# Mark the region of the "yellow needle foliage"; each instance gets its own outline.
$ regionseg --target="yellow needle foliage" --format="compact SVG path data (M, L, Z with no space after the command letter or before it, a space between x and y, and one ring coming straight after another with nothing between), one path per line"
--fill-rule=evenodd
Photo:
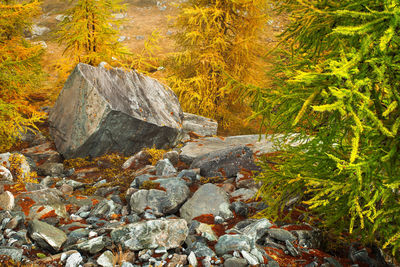
M73 60L74 65L79 62L95 65L99 64L102 60L111 64L116 60L121 60L125 55L129 54L128 50L117 41L117 37L118 31L114 29L121 23L117 20L113 20L112 12L120 12L125 10L125 5L121 4L121 0L77 0L72 8L67 11L66 16L61 24L58 33L58 42L66 45L65 51Z
M40 46L33 46L21 37L24 29L29 27L29 23L32 17L40 12L39 1L33 1L28 3L6 0L0 0L0 151L4 151L10 148L16 141L19 135L24 132L35 127L35 123L41 121L43 115L34 109L27 100L27 96L39 87L41 81L43 76L39 62L43 51Z
M174 21L174 26L178 31L174 36L179 51L173 55L171 62L173 73L169 78L170 85L176 92L185 111L195 113L216 119L224 126L227 122L226 112L232 102L237 100L238 95L233 92L226 75L228 75L241 82L256 83L256 77L252 76L257 70L261 46L260 39L265 23L265 8L266 0L189 0L179 6L181 11Z

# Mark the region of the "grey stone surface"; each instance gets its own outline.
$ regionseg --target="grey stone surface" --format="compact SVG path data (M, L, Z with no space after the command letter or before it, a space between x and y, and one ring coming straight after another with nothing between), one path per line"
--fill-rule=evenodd
M217 151L231 147L242 146L244 145L251 149L255 155L264 154L274 152L281 150L281 146L274 141L282 140L285 136L277 134L278 135L261 135L247 135L231 136L223 138L221 137L206 137L194 140L196 142L187 142L181 150L180 159L186 163L191 164L193 160L204 155L208 153ZM292 134L289 138L293 138L297 136L296 134ZM301 143L300 141L299 142L295 142L291 145L297 145Z
M64 167L62 163L46 162L38 167L38 174L44 176L62 176L64 171Z
M43 248L48 249L55 251L59 251L64 242L68 239L64 232L53 226L44 222L37 220L33 220L29 222L28 231L30 236L39 246Z
M9 256L13 261L17 262L21 262L23 254L23 249L13 247L5 246L0 246L0 255L2 255Z
M176 144L182 133L181 125L183 114L176 95L170 89L165 87L155 80L146 76L139 74L134 71L125 72L121 69L110 69L103 67L93 67L85 64L79 63L67 80L49 116L51 134L53 137L58 151L66 158L91 156L95 157L110 152L119 152L129 155L139 151L145 147L165 148Z
M182 203L189 197L190 191L184 180L177 178L162 178L151 181L157 183L162 190L153 189L147 190L140 190L132 194L130 200L131 212L142 214L147 208L151 208L155 215L160 216L163 214L168 214L176 212Z
M231 197L233 197L238 201L246 201L252 199L257 192L257 191L252 190L245 188L241 188L231 193Z
M219 176L228 177L234 177L241 169L252 170L259 170L259 167L255 165L252 150L245 146L238 146L234 147L230 147L217 151L211 152L195 159L192 163L190 167L193 168L200 168L200 173L202 176L209 177Z
M183 124L183 129L185 133L193 132L201 136L209 136L216 135L217 133L218 123L215 121L211 119L201 116L189 113L184 113Z
M95 254L101 251L106 245L106 243L103 236L99 236L85 241L76 245L76 249L78 249L78 250L86 253Z
M296 240L297 239L293 234L286 230L278 228L273 228L275 229L268 229L267 231L269 236L277 240L285 242L287 240L290 242L292 242Z
M66 262L65 267L75 267L79 266L83 259L80 253L78 252L72 254L67 258Z
M159 160L155 166L156 168L156 175L159 176L171 176L176 175L177 171L172 164L169 159L162 159L164 160Z
M113 263L114 257L113 253L110 251L108 250L106 251L100 255L96 262L101 266L106 267L113 267L114 265Z
M220 237L216 245L215 246L215 250L217 254L217 255L221 255L234 251L250 251L251 249L251 239L244 235L231 235L227 234Z
M322 236L321 232L322 231L314 229L316 230L294 230L290 232L295 235L297 237L299 246L307 248L319 248L321 244Z
M154 220L134 223L114 229L111 234L112 241L128 249L132 250L153 249L161 247L168 249L179 247L185 240L188 234L188 229L186 221L181 219L172 219L170 220Z
M219 215L220 210L219 208L222 203L227 203L229 206L229 199L225 191L219 187L213 184L208 183L200 187L193 195L180 209L180 216L189 222L194 218L204 214L208 214Z
M224 265L224 267L244 267L248 266L246 259L234 257L232 257L225 260Z

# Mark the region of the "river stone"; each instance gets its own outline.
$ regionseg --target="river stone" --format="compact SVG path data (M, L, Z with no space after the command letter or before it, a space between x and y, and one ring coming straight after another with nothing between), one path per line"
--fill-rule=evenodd
M32 239L41 247L46 249L50 249L55 251L59 251L64 242L68 239L65 233L57 228L44 222L37 220L33 220L29 222L28 231Z
M82 157L90 156L95 157L110 152L120 152L130 156L145 147L164 148L175 145L182 135L182 130L181 126L183 115L178 99L172 90L162 85L157 81L134 71L126 72L121 69L106 68L101 66L97 67L79 63L69 77L64 86L49 116L50 126L50 132L54 139L57 149L65 158Z
M189 168L200 168L200 173L202 176L209 177L219 176L228 177L232 177L236 176L238 172L242 169L251 170L259 170L259 167L255 165L252 150L245 146L236 146L213 152L206 154L194 160Z
M23 249L12 247L4 246L0 246L0 256L4 256L2 255L9 256L13 261L17 262L20 262L22 259L23 253Z
M111 237L113 242L131 250L156 249L156 248L163 247L168 250L172 248L177 248L184 242L188 234L188 229L186 221L181 219L171 219L169 220L153 220L134 223L114 229L111 233Z
M201 136L209 136L216 135L217 133L218 123L215 121L211 119L201 116L189 113L184 113L183 124L183 129L185 133L186 134L190 132L193 132Z
M207 183L200 187L193 195L180 209L180 216L189 222L194 218L206 214L213 214L214 216L219 215L220 211L219 206L225 202L229 207L229 199L225 191L219 187L211 183Z

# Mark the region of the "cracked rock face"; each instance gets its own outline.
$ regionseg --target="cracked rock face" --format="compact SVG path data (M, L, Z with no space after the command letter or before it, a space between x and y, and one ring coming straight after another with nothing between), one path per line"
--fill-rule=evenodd
M126 72L121 69L111 69L103 67L95 67L80 63L76 67L65 84L49 117L51 133L53 137L58 151L66 158L91 156L95 157L110 152L121 152L125 154L133 154L145 147L153 147L162 148L175 145L182 135L182 122L183 114L177 97L170 89L165 87L155 80L134 71Z

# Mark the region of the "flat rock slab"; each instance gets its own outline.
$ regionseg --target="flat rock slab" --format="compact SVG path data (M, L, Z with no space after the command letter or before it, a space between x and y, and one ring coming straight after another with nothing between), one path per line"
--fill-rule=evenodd
M38 220L34 220L29 222L28 230L30 236L40 247L56 251L59 251L64 242L67 240L66 234L61 230L51 225Z
M193 132L201 136L209 136L216 135L217 133L218 123L214 120L201 116L189 113L184 113L183 124L183 129L186 135L190 132Z
M195 159L204 155L208 153L217 151L225 149L230 147L241 146L246 146L250 148L255 155L259 155L279 151L280 149L274 144L274 140L280 140L284 137L281 135L275 135L274 138L271 134L266 137L265 135L238 135L240 136L218 137L207 137L196 139L195 141L187 142L181 150L180 159L184 162L190 165L193 161Z
M199 168L201 176L210 177L220 176L225 177L235 177L242 169L247 170L255 171L261 169L255 165L252 150L246 146L240 146L230 147L216 151L208 153L196 158L192 163L190 167L192 169Z
M155 220L133 223L116 229L111 232L111 238L113 242L131 250L155 249L161 247L165 248L167 250L179 247L185 240L188 234L188 229L186 221L182 219L173 219L169 220Z
M54 139L57 149L65 158L82 157L90 156L94 157L111 152L120 152L130 156L145 147L163 148L175 145L182 136L182 122L183 114L178 99L172 90L164 86L152 78L139 74L134 71L127 72L123 70L103 67L95 67L79 63L69 77L64 86L49 116L50 126L50 132Z

